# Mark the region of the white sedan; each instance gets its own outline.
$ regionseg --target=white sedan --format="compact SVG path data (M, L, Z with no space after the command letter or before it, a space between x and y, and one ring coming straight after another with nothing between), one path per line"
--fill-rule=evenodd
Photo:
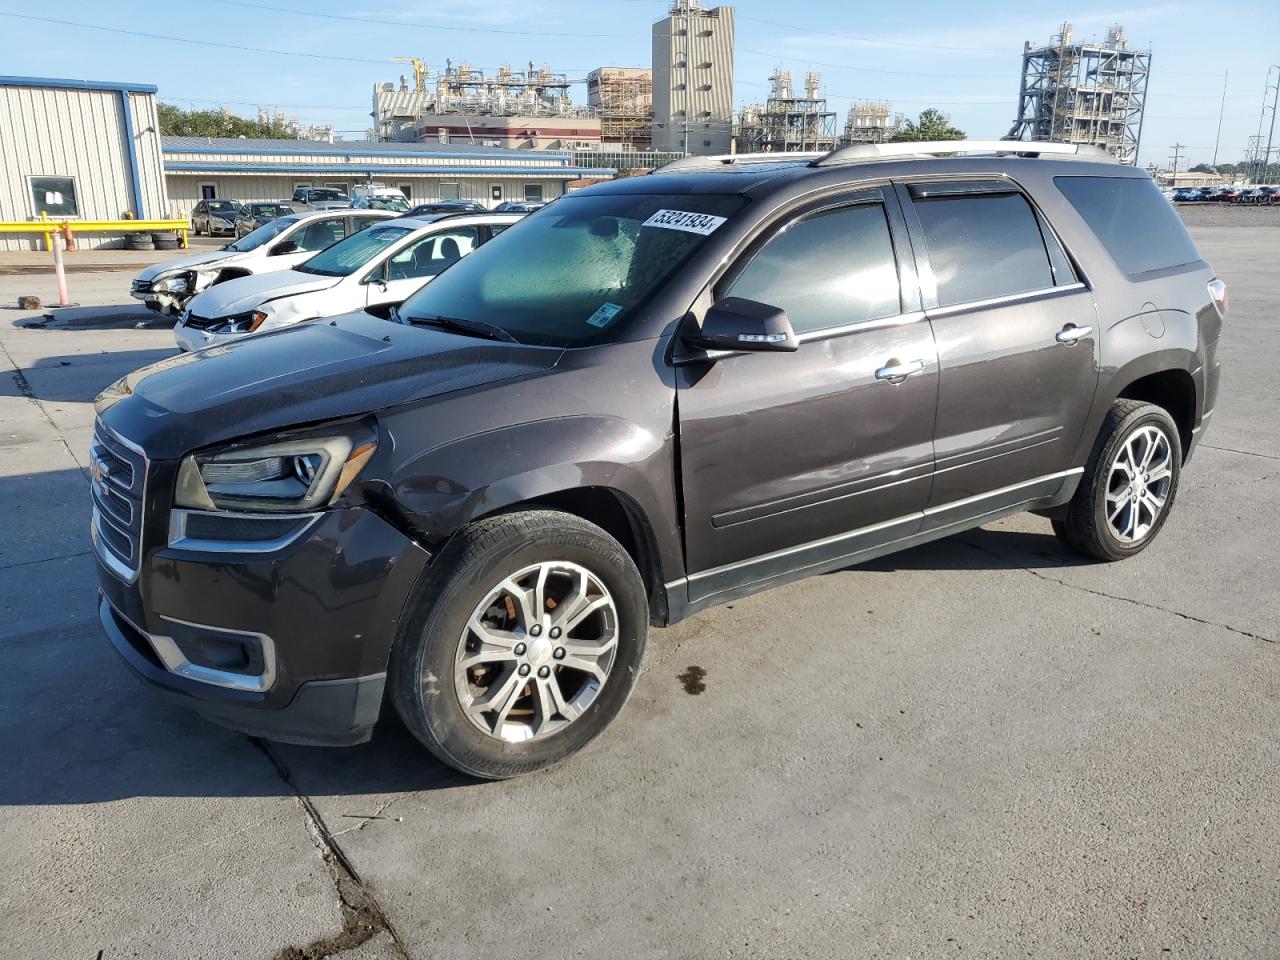
M251 334L368 308L399 304L444 269L522 218L520 214L446 214L388 220L347 238L289 270L227 281L216 285L195 297L188 305L174 331L179 348L189 352Z
M291 214L274 219L220 249L205 251L163 261L143 270L132 282L131 295L159 313L180 314L190 299L203 290L227 279L289 269L336 242L380 221L393 218L393 213L371 210L320 211Z

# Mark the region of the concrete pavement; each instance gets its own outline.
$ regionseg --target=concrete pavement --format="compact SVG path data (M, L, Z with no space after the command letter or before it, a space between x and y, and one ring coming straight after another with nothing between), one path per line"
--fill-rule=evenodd
M588 957L1273 957L1280 938L1280 645L1275 573L1280 566L1280 351L1275 334L1280 220L1231 221L1228 211L1184 211L1203 250L1231 286L1221 401L1206 441L1185 473L1176 512L1152 549L1121 565L1086 564L1057 545L1045 520L1025 515L874 563L735 602L654 634L638 691L613 728L580 757L533 778L478 785L438 766L388 714L371 744L343 751L257 745L147 695L117 661L96 628L83 468L95 393L118 375L172 352L172 336L159 329L17 329L17 311L0 311L0 488L10 509L0 531L0 731L9 747L0 766L0 951L7 957L295 957ZM78 275L80 302L126 303L127 274ZM0 301L12 302L11 287L37 278L0 278Z

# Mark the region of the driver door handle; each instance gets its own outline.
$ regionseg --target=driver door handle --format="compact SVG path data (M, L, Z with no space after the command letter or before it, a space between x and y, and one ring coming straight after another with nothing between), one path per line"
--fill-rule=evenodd
M903 362L895 359L888 360L886 365L876 370L875 375L876 379L891 382L901 382L910 376L923 371L926 367L925 361L920 359Z
M1092 334L1092 327L1088 326L1076 326L1072 324L1068 324L1054 336L1057 342L1068 345L1073 345L1079 340Z

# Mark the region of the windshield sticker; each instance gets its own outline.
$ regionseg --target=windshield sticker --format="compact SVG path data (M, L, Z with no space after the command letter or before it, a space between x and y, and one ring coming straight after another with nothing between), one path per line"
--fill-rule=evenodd
M622 306L607 302L598 308L592 316L586 321L588 325L603 328L619 313L623 310Z
M727 218L705 214L675 210L662 209L656 212L642 224L642 227L656 227L676 230L703 235L709 235L717 229L725 222Z

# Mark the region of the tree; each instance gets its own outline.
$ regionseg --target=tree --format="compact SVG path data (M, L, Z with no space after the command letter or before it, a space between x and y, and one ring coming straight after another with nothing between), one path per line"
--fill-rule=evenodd
M275 119L265 122L245 118L232 113L224 108L219 110L186 110L170 104L161 103L157 106L161 135L216 137L243 137L253 139L297 139L299 135L282 121Z
M965 138L965 133L951 125L949 119L939 111L933 108L927 108L921 112L918 123L907 119L892 138L892 142L919 141L960 140Z

